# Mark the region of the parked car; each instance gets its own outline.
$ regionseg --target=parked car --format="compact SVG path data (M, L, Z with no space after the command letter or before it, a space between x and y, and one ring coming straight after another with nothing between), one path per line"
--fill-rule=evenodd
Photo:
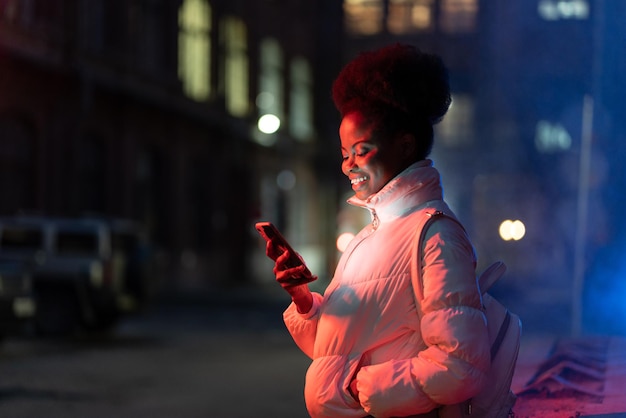
M32 279L27 269L20 262L7 262L0 262L0 340L9 335L18 335L24 333L27 327L34 318L36 310L36 306L33 292Z
M128 243L134 235L139 240L139 228L131 228L131 221L125 223L93 218L59 218L19 216L0 220L0 260L20 262L31 272L37 308L35 319L36 330L43 334L63 335L72 333L78 330L105 330L115 325L121 315L138 309L143 301L140 287L146 283L143 273L136 265L134 250ZM128 245L117 245L124 240Z

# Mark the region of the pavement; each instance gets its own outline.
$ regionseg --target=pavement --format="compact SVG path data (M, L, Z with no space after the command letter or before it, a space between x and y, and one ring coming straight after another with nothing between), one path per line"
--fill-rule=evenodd
M519 356L512 384L512 390L518 397L514 408L515 418L582 418L587 417L626 418L626 335L584 335L577 337L571 337L562 317L551 322L551 316L539 315L534 307L528 307L526 313L517 308L523 324L523 329ZM272 312L280 314L289 301L279 288L262 288L227 289L217 292L193 292L184 295L186 305L195 301L202 304L212 304Z
M569 337L551 337L547 335L523 337L512 388L518 397L514 410L516 418L555 418L600 417L609 418L626 417L626 338L621 336L589 335L575 338Z

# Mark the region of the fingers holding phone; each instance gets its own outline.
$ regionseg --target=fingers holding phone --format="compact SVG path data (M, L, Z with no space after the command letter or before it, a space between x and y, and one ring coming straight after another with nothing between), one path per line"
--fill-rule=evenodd
M307 283L314 281L318 278L310 273L301 256L293 250L287 241L274 225L269 222L259 222L255 224L255 228L266 241L266 255L270 258L275 261L274 272L277 282L291 295L292 299L300 313L307 313L313 305L313 298Z
M284 287L295 286L305 284L314 281L317 277L312 275L302 258L291 246L286 239L272 223L268 222L259 222L254 226L258 232L266 241L266 255L271 259L275 261L274 272L279 283Z
M276 280L284 287L297 286L311 282L317 279L310 271L302 259L299 254L295 253L300 262L294 263L293 254L290 254L289 250L285 249L275 260L275 265L273 271L276 277ZM268 241L268 248L273 245Z

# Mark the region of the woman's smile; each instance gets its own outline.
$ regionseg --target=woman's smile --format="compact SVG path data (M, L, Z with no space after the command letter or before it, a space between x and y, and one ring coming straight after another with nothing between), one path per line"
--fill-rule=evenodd
M352 188L356 190L357 189L362 186L363 186L363 183L368 180L367 176L361 176L363 177L352 178L350 181L352 185Z

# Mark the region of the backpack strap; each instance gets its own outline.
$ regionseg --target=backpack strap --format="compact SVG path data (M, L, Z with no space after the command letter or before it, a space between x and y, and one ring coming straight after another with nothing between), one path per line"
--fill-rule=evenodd
M433 209L431 212L425 212L425 216L422 216L418 222L418 224L414 238L414 242L412 248L412 252L411 273L413 285L418 311L421 315L420 303L423 298L423 282L421 277L422 263L421 250L428 227L437 219L444 217L453 221L456 223L465 231L465 229L461 223L455 218L447 214L440 210Z
M490 353L492 362L493 361L499 350L505 337L507 331L511 322L511 316L510 312L507 308L506 311L505 316L501 325L500 326L497 336L493 343L492 342Z
M448 215L441 210L434 209L430 212L425 212L426 216L422 216L418 223L418 226L415 234L412 252L411 273L414 291L416 299L416 308L421 320L422 313L420 305L423 298L422 262L421 251L422 247L428 227L436 220L444 217L453 221L457 224L465 231L464 227L455 217ZM494 283L503 275L506 270L506 266L503 262L499 261L489 266L480 276L478 280L479 288L481 294L485 294ZM501 346L511 322L511 315L507 308L505 316L499 328L497 336L491 345L491 359L493 360L497 354Z

